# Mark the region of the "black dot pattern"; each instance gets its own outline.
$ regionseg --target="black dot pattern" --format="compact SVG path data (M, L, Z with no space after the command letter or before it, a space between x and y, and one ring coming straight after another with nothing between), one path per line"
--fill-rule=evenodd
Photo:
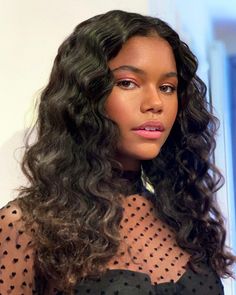
M187 265L189 259L189 255L177 246L175 240L173 232L154 215L150 193L145 195L131 195L123 199L124 215L120 227L120 231L122 239L117 255L107 264L107 271L98 279L91 278L88 276L76 287L74 295L83 295L87 294L98 295L140 295L177 294L188 295L192 294L211 295L220 295L224 294L222 284L220 280L214 272L206 265L202 265L203 273L197 274L190 270ZM7 206L0 210L0 295L28 295L37 294L37 290L35 290L35 276L37 279L34 269L34 251L31 246L32 242L30 236L24 232L21 218L22 216L21 210L13 203L9 203ZM55 291L50 294L64 295Z
M145 273L149 275L152 284L158 284L172 281L176 282L185 271L185 267L189 259L189 254L183 251L176 245L173 232L154 215L152 203L147 197L139 195L132 195L127 197L123 200L124 216L120 226L121 237L123 237L117 257L115 257L109 262L108 269L126 269L132 271Z
M22 225L21 218L21 211L14 203L9 203L8 205L0 210L0 295L19 295L34 294L34 271L33 266L34 256L32 248L29 247L31 240L29 236L21 229Z

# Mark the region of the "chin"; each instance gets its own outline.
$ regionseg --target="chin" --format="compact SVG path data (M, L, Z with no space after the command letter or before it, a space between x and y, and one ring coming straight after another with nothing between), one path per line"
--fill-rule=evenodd
M157 154L153 155L146 155L142 157L139 158L139 160L143 161L147 160L151 160L157 157L159 155Z
M160 151L159 149L157 152L157 150L153 152L151 152L149 151L138 154L136 154L136 158L139 160L151 160L155 158L159 155Z
M159 146L158 148L149 148L148 150L148 148L144 150L139 153L138 152L140 159L141 160L150 160L155 158L159 155L160 151L160 150Z
M132 148L131 146L127 147L126 145L126 147L122 149L118 152L117 157L118 161L125 163L136 161L142 161L151 160L155 158L159 155L160 151L160 146L150 147L141 147L137 148L137 147Z

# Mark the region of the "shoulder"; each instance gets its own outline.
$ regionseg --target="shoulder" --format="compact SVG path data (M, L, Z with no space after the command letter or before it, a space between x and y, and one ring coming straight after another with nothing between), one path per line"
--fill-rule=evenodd
M23 219L23 215L22 211L19 206L17 200L10 202L7 205L0 209L0 235L1 245L0 243L1 248L5 245L5 249L11 247L16 247L16 249L25 248L31 243L31 236L27 233L26 233Z
M4 207L0 211L0 266L1 264L0 279L2 294L31 294L34 287L34 250L32 246L32 239L30 235L26 233L24 225L22 210L20 208L16 200L9 203Z
M18 201L14 201L10 202L2 208L0 210L0 223L3 224L12 223L20 220L22 216L22 212L17 202ZM10 228L12 226L8 224Z
M0 234L4 233L3 232L7 233L14 232L18 231L23 230L24 224L22 217L23 216L22 211L19 206L16 200L11 202L10 201L7 205L0 209Z

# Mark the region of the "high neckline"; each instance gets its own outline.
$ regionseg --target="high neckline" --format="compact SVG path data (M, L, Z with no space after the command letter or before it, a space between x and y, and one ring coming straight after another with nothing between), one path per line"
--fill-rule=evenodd
M135 181L141 179L141 170L137 171L130 170L126 170L122 172L122 178L123 178L127 179L131 181Z
M143 185L141 175L141 170L139 171L124 170L121 176L121 177L127 181L127 186L129 194L140 194L143 190Z

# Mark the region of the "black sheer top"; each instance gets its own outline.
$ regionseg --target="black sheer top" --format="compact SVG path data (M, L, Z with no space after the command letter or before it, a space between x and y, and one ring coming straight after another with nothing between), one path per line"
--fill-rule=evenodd
M201 264L201 273L195 273L188 267L189 255L176 244L174 232L155 215L153 207L153 201L154 195L148 192L142 184L140 174L125 172L124 176L130 189L130 194L123 201L124 214L120 226L120 232L122 239L118 252L106 266L107 271L99 278L86 277L76 287L74 295L84 295L88 294L97 295L165 295L169 294L188 295L192 294L209 295L220 295L224 294L221 281L214 271L206 264ZM0 295L25 295L38 294L35 282L37 277L34 267L34 259L35 251L30 247L31 237L22 230L23 226L21 219L22 213L19 207L12 202L0 210ZM55 291L49 294L63 295L63 293Z

